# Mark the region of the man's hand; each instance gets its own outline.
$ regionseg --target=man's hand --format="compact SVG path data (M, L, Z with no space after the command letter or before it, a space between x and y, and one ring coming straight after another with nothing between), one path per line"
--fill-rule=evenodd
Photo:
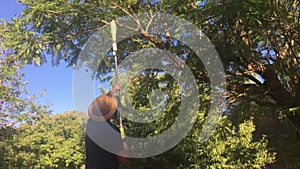
M128 154L129 148L128 144L124 141L123 144L123 148L125 149L118 154L118 160L121 165L122 165L128 162L128 158L125 156Z
M123 147L125 151L129 151L129 146L124 140L123 145Z

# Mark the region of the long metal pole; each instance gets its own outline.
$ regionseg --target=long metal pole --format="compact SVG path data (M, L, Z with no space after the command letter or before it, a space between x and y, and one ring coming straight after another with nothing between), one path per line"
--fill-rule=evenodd
M117 31L117 26L115 21L114 19L111 23L112 42L113 53L115 64L115 70L116 82L118 85L119 81L118 67L117 58L117 43L116 39ZM125 132L123 127L122 118L122 113L123 112L119 111L119 125L121 134L121 138L124 139L125 139ZM117 97L119 105L120 103L120 93L118 90L118 95ZM115 115L115 122L117 118L116 117Z

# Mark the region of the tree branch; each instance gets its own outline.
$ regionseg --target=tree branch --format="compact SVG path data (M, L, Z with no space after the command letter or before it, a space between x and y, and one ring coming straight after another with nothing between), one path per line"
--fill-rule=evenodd
M262 74L262 75L265 80L264 84L269 91L267 94L271 96L278 104L285 107L289 107L292 106L293 102L292 104L293 99L290 93L283 87L274 70L269 67L267 67L265 71Z
M164 43L148 33L148 32L142 29L141 32L143 36L153 43L159 48L161 49L165 49L165 47Z

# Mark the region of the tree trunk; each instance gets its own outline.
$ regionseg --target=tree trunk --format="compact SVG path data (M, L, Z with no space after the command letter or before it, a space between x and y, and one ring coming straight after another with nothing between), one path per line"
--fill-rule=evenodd
M269 68L266 68L264 72L262 74L265 80L264 85L266 88L266 93L270 96L276 101L278 105L284 109L287 109L300 106L300 85L299 80L300 82L300 76L298 76L296 81L295 82L295 95L293 98L293 94L286 90L281 83L276 73L273 69ZM300 131L300 109L293 111L288 111L287 114L288 119L293 123L293 124L299 133Z

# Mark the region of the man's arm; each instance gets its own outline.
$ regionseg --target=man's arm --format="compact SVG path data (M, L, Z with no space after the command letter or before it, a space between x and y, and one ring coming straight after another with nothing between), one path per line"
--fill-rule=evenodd
M119 91L119 86L120 88L119 83L118 83L106 94L109 96L113 96L118 89Z
M123 143L123 147L124 149L120 152L118 154L118 159L119 163L123 165L123 164L127 163L128 159L127 157L128 155L129 148L128 144L124 141Z

